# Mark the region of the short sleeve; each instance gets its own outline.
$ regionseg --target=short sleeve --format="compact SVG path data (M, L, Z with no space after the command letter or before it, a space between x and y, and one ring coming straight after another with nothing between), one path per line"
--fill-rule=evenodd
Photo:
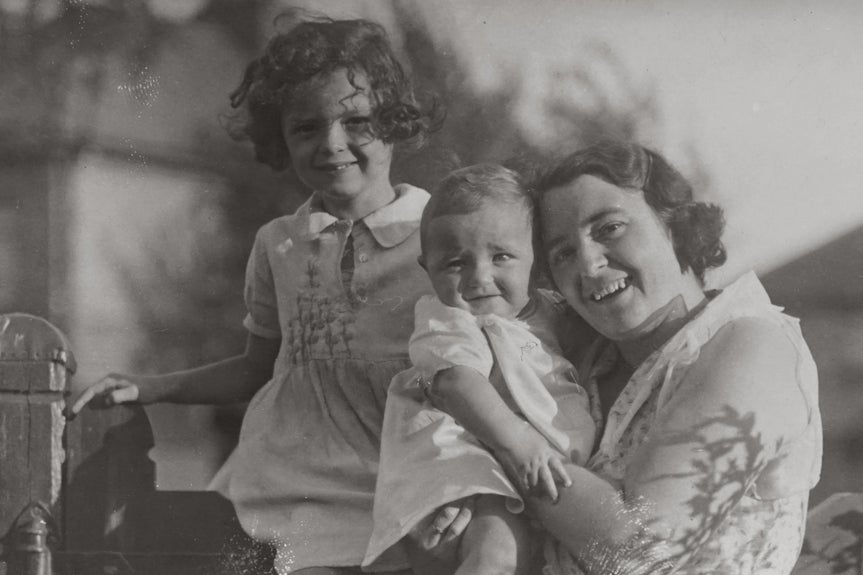
M415 329L410 341L409 350L411 361L424 378L430 379L439 371L456 366L471 367L488 378L495 362L487 340L478 323L480 319L463 310L446 306L435 297L425 296L418 301L415 307Z
M273 276L267 253L264 233L266 228L262 228L257 235L247 264L244 295L247 311L243 324L252 334L269 339L279 339L281 335Z

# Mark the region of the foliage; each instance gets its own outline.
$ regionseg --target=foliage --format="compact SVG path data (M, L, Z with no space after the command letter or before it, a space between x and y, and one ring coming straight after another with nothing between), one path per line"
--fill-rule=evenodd
M404 38L403 57L422 94L439 98L448 112L443 128L420 150L402 149L397 152L393 173L394 181L406 181L429 189L452 168L482 161L503 161L523 170L556 149L571 149L605 135L648 138L659 119L658 103L653 91L641 89L608 47L594 46L588 53L589 59L555 71L551 80L564 88L553 90L542 104L551 130L538 140L528 134L513 112L529 87L518 68L504 69L503 80L495 90L480 93L472 83L463 48L433 35L416 4L404 0L390 2L398 37ZM177 244L188 240L169 232L190 222L164 222L165 233L157 234L148 246L148 256L129 268L127 287L136 304L139 321L148 340L138 359L139 368L160 371L211 360L230 347L238 350L243 331L236 319L242 316L241 288L245 261L255 229L275 214L284 213L285 202L278 188L230 177L229 190L199 209L212 209L220 215L218 228L202 226L191 248L197 256L192 266L181 263L177 256L191 247ZM294 203L302 187L287 174L279 182L296 191L288 200ZM227 10L219 14L210 10L209 18L221 18L220 25L230 28L233 15ZM225 156L237 150L200 150L201 155L212 151ZM601 83L599 77L614 77L614 87Z

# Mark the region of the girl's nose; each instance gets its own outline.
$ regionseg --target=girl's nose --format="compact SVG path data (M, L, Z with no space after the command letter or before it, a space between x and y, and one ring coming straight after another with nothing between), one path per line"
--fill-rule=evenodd
M348 136L341 122L331 122L325 130L319 144L319 148L323 151L331 154L343 151L348 147Z

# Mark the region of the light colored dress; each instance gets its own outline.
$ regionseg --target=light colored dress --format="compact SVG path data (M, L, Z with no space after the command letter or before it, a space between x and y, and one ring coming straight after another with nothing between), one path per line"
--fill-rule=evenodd
M276 570L281 574L309 566L359 566L372 531L372 508L386 389L393 376L410 366L407 345L413 326L413 307L420 296L431 291L427 276L418 264L420 216L429 196L424 190L399 184L396 200L356 222L338 219L324 211L315 195L292 215L275 219L259 230L247 269L245 296L249 313L243 323L253 335L282 340L272 379L251 400L243 422L238 445L211 485L232 501L244 529L255 538L276 546ZM407 565L398 548L380 562L384 569Z
M446 306L433 296L424 297L416 304L416 327L409 347L414 368L395 377L389 389L384 422L380 467L374 511L374 529L364 563L368 565L407 534L414 526L441 506L467 496L479 494L494 494L504 496L510 509L517 512L523 508L523 501L500 465L484 446L449 415L433 407L426 397L424 389L438 371L455 366L470 367L487 377L509 407L531 424L569 461L579 464L586 462L595 440L595 425L586 391L577 384L575 369L561 354L555 334L555 323L565 316L560 308L564 304L546 292L539 292L517 319L506 319L492 314L475 316L464 310Z
M735 486L746 491L744 496L717 528L690 534L689 546L701 545L695 556L672 572L681 574L788 575L795 564L803 539L809 491L819 480L822 450L822 435L818 399L816 367L795 319L781 313L781 308L774 306L755 275L750 272L738 279L711 300L706 307L637 369L609 411L598 449L588 462L588 468L617 485L623 480L630 459L647 436L653 423L674 395L689 366L697 360L700 350L721 327L739 318L757 318L780 328L797 350L797 380L788 382L788 394L801 393L809 410L808 424L803 434L784 444L775 458L755 477L728 477L713 469L703 469L698 481L705 491ZM582 370L585 385L595 392L597 379L617 365L617 349L606 340L600 340L591 351ZM572 558L558 543L546 545L546 575L581 573ZM740 414L728 413L726 419L714 423L740 427L742 437L746 437L746 418ZM692 500L693 513L703 512L706 520L711 512L703 508L706 503ZM632 565L619 573L666 573L670 571L642 571Z

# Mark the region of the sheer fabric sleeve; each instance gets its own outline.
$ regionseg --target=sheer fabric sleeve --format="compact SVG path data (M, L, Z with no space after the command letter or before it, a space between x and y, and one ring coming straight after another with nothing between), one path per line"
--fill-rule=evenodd
M418 301L415 308L415 329L410 341L409 350L412 363L420 372L423 378L429 380L439 371L456 366L472 367L486 377L490 375L494 362L493 356L487 340L479 324L480 319L463 310L446 306L435 297L425 296Z
M247 309L247 314L242 324L253 334L268 339L277 339L281 337L277 300L273 275L266 247L266 227L258 231L246 268L244 297Z

